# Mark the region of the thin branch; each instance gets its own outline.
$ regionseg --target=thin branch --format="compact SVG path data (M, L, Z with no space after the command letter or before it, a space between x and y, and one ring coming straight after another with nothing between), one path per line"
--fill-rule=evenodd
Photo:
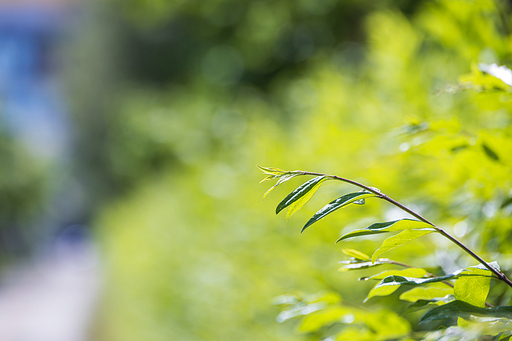
M493 267L462 243L442 229L438 227L434 224L419 214L413 211L395 200L373 188L364 185L358 182L348 179L333 175L323 174L324 173L306 172L304 171L299 174L303 175L326 176L330 178L351 184L364 189L374 194L378 197L390 203L420 220L432 226L438 232L458 246L484 266L501 280L511 287L512 287L512 281L503 273Z

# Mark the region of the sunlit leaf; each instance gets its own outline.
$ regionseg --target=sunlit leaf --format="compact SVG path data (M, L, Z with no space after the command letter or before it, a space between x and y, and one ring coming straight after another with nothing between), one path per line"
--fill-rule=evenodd
M354 249L342 249L342 252L347 255L356 259L364 261L369 261L370 259L370 257L362 252Z
M299 332L313 332L317 331L321 328L337 322L341 322L343 318L346 314L350 314L350 310L347 308L339 306L329 307L325 309L308 314L301 322L299 326Z
M301 302L291 308L283 311L277 316L277 322L281 323L293 318L299 316L307 315L311 313L326 308L327 304L323 302L319 302L310 304L305 304Z
M492 317L488 317L472 316L468 319L464 319L459 317L457 322L458 326L463 328L467 330L469 329L478 331L482 335L487 335L498 336L493 340L498 340L499 334L504 332L508 332L512 331L512 320L506 318ZM500 341L504 340L508 340L507 336L499 339Z
M323 182L329 178L325 176L319 176L314 178L307 181L293 191L279 203L276 209L276 215L285 208L292 204L308 193L310 191L314 189L317 184ZM315 191L318 189L316 187Z
M336 199L332 201L314 214L312 218L306 223L302 229L303 231L308 227L319 220L338 209L346 206L351 204L355 201L368 197L375 196L375 194L371 192L363 191L365 192L357 192L348 194Z
M280 176L289 172L286 171L278 168L270 167L264 167L257 165L258 168L266 174L276 176Z
M290 205L287 214L286 218L288 219L296 212L306 204L316 192L320 187L322 183L329 179L330 178L324 177L321 179L312 186L306 193L301 196L294 202Z
M441 283L436 283L431 286L425 287L417 287L402 293L399 298L403 300L411 302L415 302L419 300L431 300L444 297L448 295L454 295L454 290L453 288Z
M465 302L478 307L485 307L486 298L489 292L490 288L491 277L471 277L463 276L458 278L455 282L454 289L455 299ZM481 269L473 268L468 268L467 271L469 273L482 274L487 271Z
M424 229L416 229L404 230L397 234L386 239L378 249L373 253L372 257L372 261L374 261L382 254L406 243L422 236L437 231L432 228L426 228Z
M457 317L461 317L468 320L472 315L477 316L502 318L512 319L512 306L502 306L490 308L483 308L474 306L466 302L457 300L433 309L428 312L421 318L420 323L422 323L434 320L442 320Z
M370 235L389 232L406 230L413 229L420 229L431 228L431 225L421 221L410 219L403 219L399 220L381 223L375 223L364 229L356 230L350 232L340 237L336 242L336 243L345 239L366 235Z
M293 178L300 174L296 174L292 173L293 174L288 174L281 176L274 186L273 186L266 191L263 196L262 200L275 188L281 184ZM261 181L265 181L268 177L263 180Z
M355 270L373 267L389 263L385 261L381 261L377 260L377 261L373 263L370 261L365 261L367 262L361 261L343 261L339 263L345 264L337 271L342 271L340 272L346 271Z
M479 63L478 66L481 71L485 72L494 77L499 79L509 86L512 86L512 70L511 70L505 66L498 66L498 65L494 63L489 65L487 64Z
M361 279L359 280L381 280L387 277L394 275L402 276L419 278L424 276L427 275L427 271L421 268L406 268L408 269L392 270L387 270L372 276L359 278Z
M437 277L415 278L406 276L392 275L385 278L372 289L365 300L365 301L374 296L379 296L388 295L396 291L399 286L404 285L416 286L431 283L435 283L458 278L465 276L466 277L493 277L490 271L481 269L480 266L483 267L483 265L472 267L459 270L449 275ZM471 271L471 269L478 269L483 270L482 272L478 271Z

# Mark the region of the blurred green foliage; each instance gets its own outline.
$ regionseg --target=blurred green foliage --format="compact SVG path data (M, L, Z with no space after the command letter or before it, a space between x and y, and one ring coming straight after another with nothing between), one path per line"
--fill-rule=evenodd
M49 194L49 178L48 174L51 164L35 155L27 149L25 145L8 133L1 131L0 136L0 261L4 261L15 255L25 254L33 245L35 238L34 231L31 226L36 222L45 205L45 201Z
M424 215L461 238L487 260L499 260L503 269L512 269L511 246L511 96L508 86L494 87L484 92L470 80L483 76L470 66L477 62L510 64L512 48L507 4L492 1L442 0L433 2L317 1L112 1L113 13L91 28L92 45L80 44L85 51L98 43L104 54L79 54L92 69L77 74L76 114L81 130L78 147L82 173L95 184L91 196L124 193L110 205L100 200L102 211L95 224L104 252L108 282L98 332L100 340L281 340L318 339L327 332L323 330L295 335L293 323L275 324L279 309L271 305L272 297L291 292L298 294L327 290L339 293L347 305L393 320L407 333L412 328L436 329L439 324L431 323L417 328L418 314L399 316L408 306L394 297L376 297L361 305L372 284L354 281L373 272L335 273L341 247L354 246L367 253L376 248L372 241L331 244L340 234L386 218L403 218L392 208L375 202L334 214L300 235L301 222L336 195L347 191L348 187L324 185L308 205L287 222L271 215L279 194L288 193L299 184L292 180L273 191L262 205L259 198L268 186L258 184L260 176L255 164L334 173L373 186L420 211ZM474 264L440 239L426 237L389 252L389 257L419 266L441 265L445 271ZM512 296L501 284L492 285L489 302L508 305ZM346 335L357 335L357 324ZM395 311L388 314L381 307Z

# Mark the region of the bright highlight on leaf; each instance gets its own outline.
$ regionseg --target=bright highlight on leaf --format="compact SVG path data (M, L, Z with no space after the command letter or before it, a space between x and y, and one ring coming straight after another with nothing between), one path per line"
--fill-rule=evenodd
M351 193L334 200L315 213L311 219L304 225L301 232L314 223L323 218L329 214L340 208L347 206L354 203L354 202L368 197L375 196L375 193L364 191L359 192Z
M289 219L293 214L299 210L307 203L320 187L322 183L329 179L327 177L323 177L317 182L304 194L298 199L290 205L287 214L286 218Z
M274 186L273 186L266 191L263 196L262 200L274 189L279 185L293 178L300 174L287 174L282 176L281 176ZM262 182L265 181L266 178L262 180Z
M319 176L314 178L307 181L293 191L279 203L276 209L276 215L280 212L285 208L289 206L297 201L307 194L309 191L313 191L313 194L319 188L316 186L328 179L326 176ZM306 201L302 203L301 208L311 197L310 195Z
M482 63L480 63L479 65L478 63L478 68L482 71L487 73L492 76L499 79L509 86L512 86L512 70L511 70L505 66L498 66L498 65L494 63L490 65Z
M337 243L343 240L359 236L376 234L388 232L407 230L418 229L431 229L430 232L435 232L431 225L417 220L409 219L402 219L399 220L381 223L376 223L364 229L355 230L348 233L340 237L336 242Z

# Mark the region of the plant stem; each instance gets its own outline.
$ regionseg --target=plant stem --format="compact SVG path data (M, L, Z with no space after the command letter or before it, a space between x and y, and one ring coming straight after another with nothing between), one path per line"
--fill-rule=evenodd
M512 281L502 272L490 265L474 252L462 243L442 229L438 227L434 224L419 214L413 211L402 204L384 194L373 188L364 185L358 182L348 179L333 175L329 175L321 173L309 172L303 171L299 174L303 175L326 176L330 178L351 184L364 189L374 194L378 197L390 203L420 220L432 226L438 232L462 249L484 266L510 287L512 287Z

